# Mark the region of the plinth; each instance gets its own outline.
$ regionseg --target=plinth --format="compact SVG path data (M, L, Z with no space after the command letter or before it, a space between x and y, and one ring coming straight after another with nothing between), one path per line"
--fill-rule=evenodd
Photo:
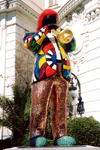
M53 147L32 147L34 148L30 147L16 147L5 149L6 150L100 150L100 147L97 147L85 145L81 146L83 145L76 145L78 146L64 147L59 147L61 146L57 147L59 146L55 147L57 146Z

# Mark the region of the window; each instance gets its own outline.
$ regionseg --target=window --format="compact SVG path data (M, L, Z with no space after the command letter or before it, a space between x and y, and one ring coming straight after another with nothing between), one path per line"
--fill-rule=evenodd
M52 6L58 3L56 2L59 0L49 0L49 6Z

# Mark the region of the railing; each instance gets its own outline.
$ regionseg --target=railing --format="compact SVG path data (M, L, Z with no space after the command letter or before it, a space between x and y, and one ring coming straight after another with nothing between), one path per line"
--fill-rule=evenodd
M83 2L85 0L70 0L58 11L59 21L68 13L73 9Z

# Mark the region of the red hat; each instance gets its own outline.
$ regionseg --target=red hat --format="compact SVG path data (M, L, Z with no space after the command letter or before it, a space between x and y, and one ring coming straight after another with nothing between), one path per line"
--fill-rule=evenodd
M45 9L40 15L37 22L37 30L41 29L43 27L42 22L43 18L48 15L51 15L56 16L58 22L58 16L57 12L53 11L55 10L49 9Z

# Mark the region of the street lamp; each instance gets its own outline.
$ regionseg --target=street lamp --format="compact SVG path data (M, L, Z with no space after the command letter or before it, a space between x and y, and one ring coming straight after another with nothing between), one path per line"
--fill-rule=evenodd
M77 105L77 109L78 115L79 113L82 118L82 115L84 112L85 111L84 106L84 102L82 101L81 92L81 85L78 78L77 77L74 73L71 73L77 81L78 89L79 87L78 95L78 99L79 103ZM69 91L73 91L77 90L77 87L73 86L74 85L73 78L71 78L71 83L70 81L71 86L69 87Z
M77 90L77 87L74 86L73 78L71 78L71 83L70 81L71 86L69 87L69 91L73 91L72 90L74 91Z
M6 7L8 10L9 6L9 0L6 0Z

